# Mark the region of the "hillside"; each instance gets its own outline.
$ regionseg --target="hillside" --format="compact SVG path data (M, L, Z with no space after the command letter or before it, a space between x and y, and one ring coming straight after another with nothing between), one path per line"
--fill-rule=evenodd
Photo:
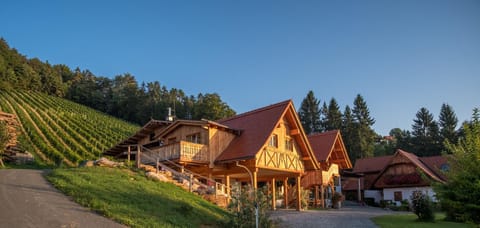
M4 112L15 114L21 123L21 135L19 139L21 147L34 154L37 160L48 165L54 164L63 163L69 166L76 166L81 160L98 158L103 151L135 132L139 126L120 120L79 104L60 98L37 92L23 91L10 91L0 90L0 110Z

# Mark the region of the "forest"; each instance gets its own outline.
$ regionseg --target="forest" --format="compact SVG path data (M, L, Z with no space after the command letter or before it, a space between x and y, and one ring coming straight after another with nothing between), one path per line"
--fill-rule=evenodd
M217 93L200 93L196 96L185 94L181 89L173 88L169 89L158 81L138 83L134 75L126 73L112 77L97 76L88 70L82 70L78 68L72 70L67 65L61 64L51 65L48 61L44 62L37 58L28 58L19 53L15 48L10 48L6 40L0 37L0 90L25 90L44 93L68 99L130 122L142 125L151 118L158 119L163 119L167 116L168 108L172 108L176 117L183 119L210 119L215 120L235 115L235 111L226 104Z

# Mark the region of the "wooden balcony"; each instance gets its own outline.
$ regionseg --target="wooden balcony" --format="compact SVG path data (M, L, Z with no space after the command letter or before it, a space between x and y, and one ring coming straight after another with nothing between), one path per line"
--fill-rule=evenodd
M185 141L178 142L150 149L148 151L144 151L144 153L153 158L157 158L161 161L170 160L176 160L180 162L190 162L207 163L209 162L208 149L208 145L200 144L193 143Z

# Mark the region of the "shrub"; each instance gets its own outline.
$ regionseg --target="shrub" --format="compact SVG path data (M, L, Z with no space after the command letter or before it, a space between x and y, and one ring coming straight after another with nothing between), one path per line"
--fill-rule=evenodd
M433 206L431 200L429 196L420 191L416 191L414 192L413 192L410 198L412 206L412 211L417 215L419 220L422 221L426 221L433 222L434 220Z
M255 204L258 208L259 220L259 227L266 228L273 227L274 225L267 212L270 205L268 204L269 200L267 195L265 194L266 188L259 189L258 188L255 195L251 186L247 186L237 192L233 193L231 202L228 208L232 213L233 217L225 227L234 227L238 228L251 227L255 227Z

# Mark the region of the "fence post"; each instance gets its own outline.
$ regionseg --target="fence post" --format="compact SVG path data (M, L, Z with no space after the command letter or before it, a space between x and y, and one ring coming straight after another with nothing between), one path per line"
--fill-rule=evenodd
M189 175L190 179L189 191L192 192L193 192L193 174L191 174Z
M157 158L156 161L156 173L160 172L159 171L159 158Z

